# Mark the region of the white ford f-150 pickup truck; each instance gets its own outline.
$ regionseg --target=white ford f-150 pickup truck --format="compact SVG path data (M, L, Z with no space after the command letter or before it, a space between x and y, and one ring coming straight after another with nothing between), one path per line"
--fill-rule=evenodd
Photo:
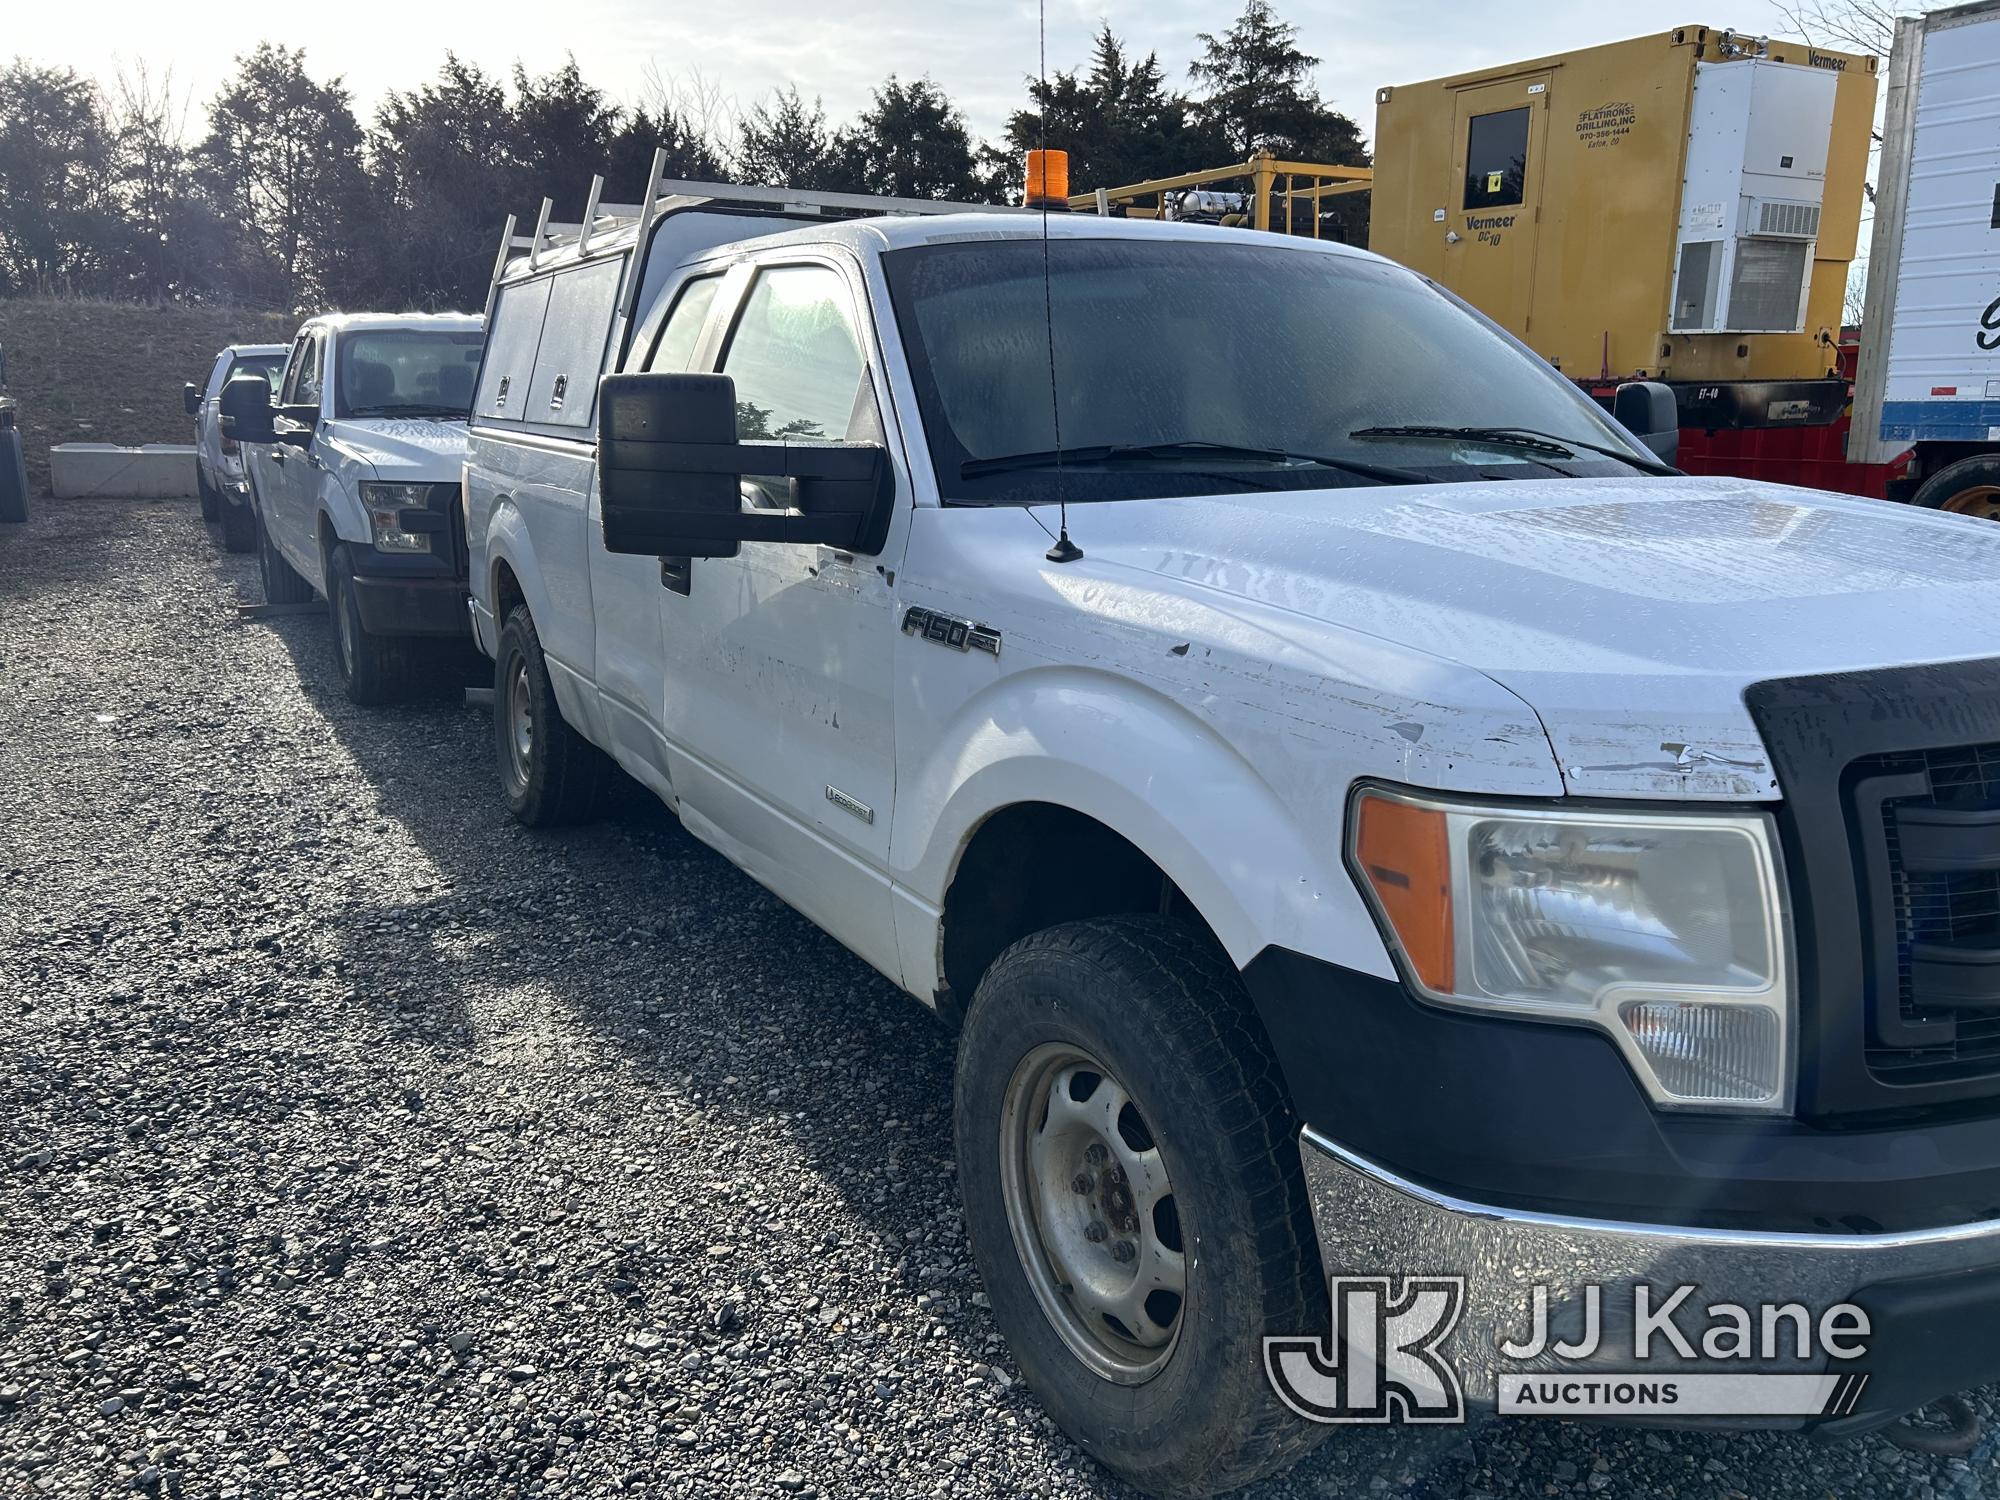
M184 385L184 406L196 427L195 458L202 519L219 522L226 549L246 553L255 543L255 522L240 443L221 432L220 395L227 380L243 375L257 375L275 389L289 353L285 345L232 345L219 351L203 384Z
M329 605L338 671L348 696L357 703L378 703L401 691L417 672L420 645L468 637L459 497L466 417L484 340L478 315L340 315L311 318L294 339L277 391L237 376L225 386L221 407L231 434L246 450L262 579L269 603L304 604L321 592Z
M465 491L475 632L496 665L495 746L507 802L530 825L582 816L610 762L652 788L703 839L960 1030L954 1126L967 1228L1000 1329L1047 1409L1104 1463L1156 1492L1206 1494L1275 1467L1337 1421L1522 1409L1520 1375L1613 1373L1598 1413L1865 1431L2000 1371L2000 533L1978 523L1766 484L1681 477L1521 344L1422 277L1356 249L1243 231L1055 214L855 212L851 201L679 185L626 220L502 266L472 420ZM1749 1372L1809 1380L1748 1397L1687 1379ZM1746 1308L1743 1347L1708 1328L1720 1306Z

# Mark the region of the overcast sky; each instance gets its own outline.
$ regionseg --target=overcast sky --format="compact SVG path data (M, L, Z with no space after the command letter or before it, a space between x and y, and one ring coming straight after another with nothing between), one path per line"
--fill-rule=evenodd
M177 96L192 88L197 109L229 68L230 57L265 37L304 47L313 76L344 75L365 123L385 89L411 87L433 72L448 49L497 73L521 59L533 73L547 71L573 51L586 77L626 101L644 93L649 70L673 85L699 77L726 110L746 109L786 82L823 97L833 118L844 119L866 104L871 87L890 73L931 76L960 104L976 134L995 135L1038 64L1034 0L844 0L834 7L811 0L556 0L494 0L446 5L417 0L340 0L263 8L233 5L178 4L160 0L14 0L0 26L0 50L93 73L107 83L142 62L155 75L170 69ZM1319 57L1321 92L1372 133L1372 89L1700 21L1750 31L1784 30L1772 0L1733 0L1733 10L1698 16L1681 0L1277 0L1277 13L1297 25L1304 50ZM1242 0L1048 0L1048 60L1051 71L1084 62L1095 26L1104 19L1140 53L1156 49L1172 83L1183 87L1196 32L1225 30Z

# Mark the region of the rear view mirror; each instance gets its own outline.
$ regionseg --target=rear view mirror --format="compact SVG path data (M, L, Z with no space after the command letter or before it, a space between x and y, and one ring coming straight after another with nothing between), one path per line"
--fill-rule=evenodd
M1625 382L1617 387L1613 399L1612 416L1643 446L1669 465L1676 461L1679 441L1679 423L1677 397L1669 386L1658 381Z
M276 441L270 385L262 376L245 374L232 377L226 382L219 399L222 434L240 442L266 444Z
M185 412L191 416L199 415L202 400L201 389L192 383L184 383L183 392L183 404Z
M617 554L699 557L734 556L743 541L824 544L863 554L879 552L886 537L894 495L893 471L886 448L869 443L738 442L734 380L724 375L624 374L604 377L598 399L598 479L606 549ZM740 483L747 477L782 481L762 488L790 502L775 508L743 508Z

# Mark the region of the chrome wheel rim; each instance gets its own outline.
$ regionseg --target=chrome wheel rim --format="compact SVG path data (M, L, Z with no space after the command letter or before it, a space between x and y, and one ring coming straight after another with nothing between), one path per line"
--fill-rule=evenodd
M528 786L533 753L534 731L531 697L525 658L517 656L511 664L506 695L504 736L507 745L510 774L517 789L524 789Z
M1030 1286L1048 1319L1071 1352L1099 1377L1133 1386L1154 1377L1171 1357L1179 1337L1186 1297L1186 1261L1177 1203L1156 1136L1128 1092L1098 1058L1071 1044L1051 1043L1034 1048L1018 1065L1006 1091L1001 1120L1001 1187L1009 1224Z
M1946 500L1941 509L1953 513L1988 520L2000 520L2000 486L1988 485L1976 485L1962 491Z

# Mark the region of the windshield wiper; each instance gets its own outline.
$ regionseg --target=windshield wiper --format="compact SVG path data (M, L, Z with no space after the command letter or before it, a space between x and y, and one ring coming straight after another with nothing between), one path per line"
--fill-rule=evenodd
M1101 467L1127 461L1190 459L1206 462L1243 461L1325 467L1381 483L1398 484L1426 482L1426 477L1413 471L1357 461L1286 450L1201 441L1182 441L1147 444L1100 445L1031 452L968 460L960 466L961 479L1026 470L1062 467Z
M1561 458L1577 458L1579 449L1621 461L1648 474L1665 477L1679 473L1669 466L1648 461L1611 447L1569 437L1559 437L1533 429L1514 427L1494 427L1409 424L1367 427L1352 431L1347 436L1358 439L1383 438L1439 439L1510 448Z

